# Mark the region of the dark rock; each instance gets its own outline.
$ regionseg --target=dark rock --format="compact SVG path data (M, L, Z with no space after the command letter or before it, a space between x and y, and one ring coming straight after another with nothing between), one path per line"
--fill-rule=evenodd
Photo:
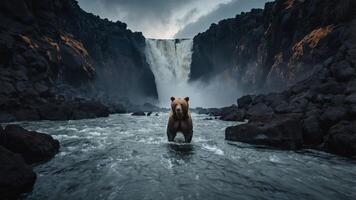
M27 163L31 163L44 161L48 160L54 156L58 152L59 148L59 142L51 137L51 136L43 133L39 133L34 131L28 131L16 125L8 125L5 129L3 133L3 146L13 152L21 154Z
M347 102L345 103L352 104L356 104L356 93L355 93L348 95L345 100Z
M356 93L356 80L352 80L354 81L350 81L347 86L346 93L347 94Z
M274 93L272 93L265 96L265 101L267 105L273 108L274 108L284 103L285 103L286 97L282 94Z
M0 88L0 94L4 94L8 95L12 93L16 92L16 91L12 84L7 82L0 82L1 87Z
M34 87L38 93L39 93L41 94L46 92L50 89L45 85L40 83L36 83L34 86Z
M339 94L343 94L345 90L345 86L344 85L332 80L328 81L327 82L317 86L314 90L318 93L321 94L332 94L334 95Z
M303 120L303 139L305 144L308 145L318 145L322 143L323 141L323 135L324 137L323 131L320 126L318 117L312 115Z
M26 164L22 157L18 154L16 154L1 146L0 147L0 199L17 199L21 193L23 193L31 191L36 179L36 175L33 171L31 167Z
M145 116L147 115L143 112L135 112L130 115L134 116Z
M276 147L284 149L296 149L301 148L303 143L302 126L299 117L296 115L278 115L273 117L262 120L251 121L246 124L230 127L227 128L225 132L225 139L229 140L236 141L244 142L252 144L265 145Z
M245 108L247 106L252 103L252 99L250 95L245 95L247 96L244 96L238 99L237 102L238 108Z
M330 128L329 132L329 136L326 142L327 144L327 148L330 152L339 154L347 156L355 156L356 154L356 121L348 122L350 121L342 121Z
M347 109L339 106L340 107L328 107L323 113L320 117L321 127L325 129L327 129L331 126L344 119L347 115Z
M150 116L151 116L152 112L149 112L145 115Z
M356 71L355 70L347 61L344 60L332 66L331 69L333 73L337 80L341 81L345 81L349 80L354 76L355 76Z
M238 110L236 111L231 111L233 112L223 114L220 119L226 121L244 121L244 120L246 116L245 111L243 110Z
M246 115L250 117L254 117L267 116L272 116L274 112L272 109L263 103L259 103L257 104L252 106L247 110Z
M156 112L155 116L159 116L158 112L157 114Z
M105 106L99 102L91 101L87 101L89 102L85 102L79 103L79 107L78 110L91 114L94 118L97 117L108 117L109 115L109 109ZM90 116L89 118L91 118Z
M41 118L41 119L46 120L69 120L72 112L72 109L68 107L54 104L48 103L49 104L40 105L42 106L38 107L38 111Z
M0 122L8 122L15 121L16 119L16 117L12 114L10 114L6 112L0 112Z
M36 120L40 120L41 118L37 110L36 109L32 109L30 108L28 109L19 109L14 112L14 114L16 118L17 121L21 121L28 120L32 121Z

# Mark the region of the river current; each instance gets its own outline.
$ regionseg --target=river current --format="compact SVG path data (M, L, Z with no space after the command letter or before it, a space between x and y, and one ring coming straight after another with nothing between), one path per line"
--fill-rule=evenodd
M61 145L60 152L49 162L35 165L35 170L38 175L34 190L24 198L31 199L126 199L130 200L139 199L175 199L179 200L190 199L353 199L356 195L356 162L346 158L310 150L298 151L283 151L253 146L246 144L224 140L224 131L226 127L237 124L236 122L225 122L217 120L205 120L206 115L193 114L194 132L192 144L185 144L178 142L183 140L183 136L179 135L176 143L168 143L165 132L168 114L159 112L159 116L145 116L139 117L126 114L111 115L107 118L103 118L61 122L61 121L22 122L18 124L28 129L47 133L59 140Z

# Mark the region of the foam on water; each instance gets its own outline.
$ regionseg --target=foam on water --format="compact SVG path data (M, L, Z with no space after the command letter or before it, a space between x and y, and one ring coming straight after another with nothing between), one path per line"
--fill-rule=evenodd
M351 160L316 151L299 152L257 148L251 145L234 142L225 142L224 137L224 131L227 126L236 125L236 122L225 122L217 120L204 121L205 115L193 114L194 132L192 143L167 142L166 133L167 113L160 113L160 116L143 117L135 118L129 115L112 115L108 118L104 118L66 122L50 122L49 121L18 123L26 129L45 132L60 140L61 145L60 152L48 162L34 166L35 171L39 174L33 192L25 198L30 199L171 199L295 199L296 196L301 199L351 199L356 195L355 162Z

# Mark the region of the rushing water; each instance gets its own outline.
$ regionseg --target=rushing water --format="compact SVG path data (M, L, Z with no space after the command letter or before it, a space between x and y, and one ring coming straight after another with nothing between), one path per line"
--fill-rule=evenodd
M170 98L170 97L176 95L180 96L189 94L188 90L190 85L188 84L192 54L193 40L191 39L173 39L169 40L153 39L146 39L146 47L145 51L148 62L155 77L159 99L163 107Z
M193 101L190 103L191 107L195 107L199 106L206 107L220 107L236 103L236 100L240 95L238 84L234 77L234 73L228 72L217 74L209 80L196 80L192 82L190 79L190 75L193 50L193 39L173 39L169 40L155 39L146 39L146 45L145 52L147 60L154 75L157 88L159 103L161 107L166 107L169 103L170 96L182 97L189 96Z
M28 199L156 199L331 199L353 199L356 195L356 162L348 159L323 153L311 151L298 152L273 150L262 148L257 148L246 144L224 141L224 128L235 123L215 120L204 120L205 115L193 115L194 123L194 134L192 144L186 144L168 143L165 134L167 115L161 112L159 116L141 117L136 117L128 115L113 115L107 118L62 122L25 122L20 124L26 128L49 133L60 141L61 145L60 152L49 162L35 166L38 178L32 193L27 196Z

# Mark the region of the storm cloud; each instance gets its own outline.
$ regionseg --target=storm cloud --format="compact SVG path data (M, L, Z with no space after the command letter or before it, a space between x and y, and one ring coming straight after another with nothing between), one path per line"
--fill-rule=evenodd
M269 0L234 0L230 2L225 4L219 4L216 9L206 15L202 16L194 22L187 24L180 30L175 34L175 38L188 38L192 37L198 33L202 32L208 29L211 24L219 21L223 19L235 17L236 15L250 10L253 8L263 8L264 4Z
M143 32L144 35L149 38L163 38L186 37L191 37L209 27L210 24L225 18L233 16L242 11L251 9L253 7L260 7L264 5L265 0L78 0L81 7L86 11L98 15L103 18L107 18L113 21L121 21L126 23L131 30Z

